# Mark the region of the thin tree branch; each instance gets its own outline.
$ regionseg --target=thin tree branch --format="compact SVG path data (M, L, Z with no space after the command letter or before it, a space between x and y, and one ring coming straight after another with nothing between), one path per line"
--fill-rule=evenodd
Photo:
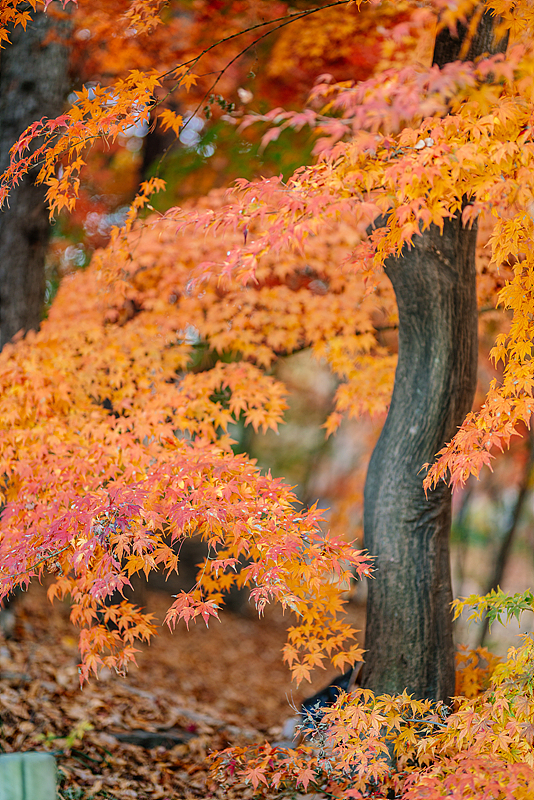
M271 34L295 22L325 9L348 4L352 0L339 0L326 5L317 7L255 25L227 37L211 45L194 58L179 65L158 77L163 78L172 74L188 65L188 69L185 74L190 73L193 66L199 62L204 55L220 45L251 31L276 23L281 22L262 34L240 51L216 74L216 78L202 97L191 115L181 128L184 130L200 109L228 69L249 50ZM160 168L169 151L173 148L175 142L171 142L164 151L159 160L156 170L156 175L159 175ZM180 85L180 80L162 99L155 102L151 110L164 102Z

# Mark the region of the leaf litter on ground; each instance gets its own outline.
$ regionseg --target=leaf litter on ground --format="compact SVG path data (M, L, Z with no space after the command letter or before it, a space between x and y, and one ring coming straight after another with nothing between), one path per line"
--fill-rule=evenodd
M0 749L5 752L36 750L52 752L56 756L59 776L59 800L83 800L93 798L115 798L119 800L188 800L192 798L229 798L228 789L217 786L210 777L208 754L231 745L278 740L284 723L304 699L329 682L333 675L317 669L312 682L295 689L281 656L288 622L278 609L271 609L260 622L252 615L223 614L220 623L213 622L208 630L199 624L188 632L179 628L172 634L163 626L152 644L138 653L138 665L124 678L107 670L80 689L78 670L79 658L76 629L70 624L68 606L59 602L50 607L43 586L35 585L15 603L13 637L0 637ZM169 602L164 593L147 592L142 602L162 620ZM351 605L350 616L359 628L363 611Z

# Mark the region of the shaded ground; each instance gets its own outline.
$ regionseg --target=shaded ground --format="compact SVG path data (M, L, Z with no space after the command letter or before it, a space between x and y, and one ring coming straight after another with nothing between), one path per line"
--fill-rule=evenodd
M232 744L279 738L282 723L294 713L291 707L327 683L334 673L316 672L313 684L296 689L281 658L286 621L275 608L261 621L226 614L220 623L212 622L209 630L199 624L188 633L180 628L172 635L164 628L151 646L139 653L138 666L125 679L110 673L79 690L76 630L69 624L67 607L60 604L49 606L44 589L35 585L17 604L14 639L0 640L0 747L7 752L22 750L49 750L56 755L60 772L60 800L79 800L91 797L133 799L229 797L209 780L208 753ZM162 620L168 600L156 593L147 596L147 607ZM350 618L356 627L363 626L362 610L350 605ZM125 738L143 740L145 747L125 742Z

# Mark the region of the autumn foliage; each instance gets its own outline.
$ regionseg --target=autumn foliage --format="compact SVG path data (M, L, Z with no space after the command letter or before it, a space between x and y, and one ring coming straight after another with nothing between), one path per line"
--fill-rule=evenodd
M160 177L144 182L122 225L85 270L64 279L48 318L37 332L8 345L0 356L1 530L1 596L49 571L53 575L50 598L71 596L72 618L81 628L82 681L103 665L123 671L135 656L135 642L155 633L150 616L118 596L135 573L178 571L180 544L193 535L207 542L207 557L190 592L182 592L168 609L167 623L216 619L226 591L235 583L248 586L259 612L273 599L296 616L283 655L299 682L329 659L340 669L365 657L343 619L343 594L352 577L372 574L372 556L325 532L317 509L300 507L289 486L264 474L246 456L234 455L231 426L240 421L256 430L274 429L284 420L284 385L274 376L277 359L307 347L340 381L325 434L334 434L344 415L378 414L388 408L396 363L395 349L380 333L397 324L393 291L382 267L430 226L461 214L465 226L480 221L479 298L481 306L489 301L504 308L491 356L496 370L485 402L468 416L456 436L438 453L425 478L429 490L443 478L457 486L490 465L496 450L502 450L532 417L533 366L533 11L529 1L492 0L486 4L512 36L507 54L441 68L429 65L429 37L438 25L453 27L477 12L475 2L402 4L399 17L389 10L390 36L377 35L366 75L360 81L336 81L339 64L317 79L305 108L239 113L232 118L245 130L260 126L266 147L282 130L309 127L315 138L316 161L287 179L241 180L229 196L218 192L164 213L153 213L151 198L165 187ZM487 652L460 655L458 695L451 708L403 695L375 696L361 688L344 697L319 720L308 721L312 747L223 751L214 759L220 780L242 781L257 791L318 791L330 797L385 796L390 788L403 798L530 798L534 791L532 641L529 637L498 666ZM36 121L15 144L1 184L0 200L35 164L46 187L51 214L72 209L78 199L87 154L95 139L113 142L132 126L144 122L180 134L185 118L167 103L169 91L202 99L198 73L204 70L190 53L158 47L181 21L159 2L117 3L117 23L96 7L79 20L79 29L110 38L110 25L119 24L132 48L105 82L76 92L74 102L59 119ZM513 615L533 606L532 595L514 601L495 594L483 609ZM26 12L15 2L2 8L0 39L7 23L26 24ZM203 15L190 22L190 40L200 49ZM207 53L209 68L223 70L229 55ZM157 55L135 44L154 29ZM280 64L292 48L290 33L277 41ZM336 6L352 31L356 4ZM371 6L364 6L362 27L375 30ZM303 79L305 54L297 51L297 64Z
M335 324L349 327L348 306L343 321L339 299L318 288L291 290L284 281L292 266L277 263L265 271L266 285L252 293L243 308L241 284L229 284L224 292L214 279L197 291L188 289L200 251L197 236L188 237L190 254L169 225L139 234L134 261L113 260L113 274L106 274L99 260L84 272L66 279L42 331L6 348L4 469L9 506L4 515L4 562L17 577L47 567L61 574L50 594L74 597L73 618L83 624L84 672L97 667L103 646L111 652L102 663L123 667L132 655L133 640L153 632L148 619L125 603L104 610L105 622L94 624L107 595L123 587L133 573L159 568L176 571L179 559L172 545L187 536L200 535L209 543L210 556L200 571L199 589L176 600L169 612L168 622L216 616L222 593L236 581L254 583L252 595L261 611L267 600L278 599L304 618L291 632L285 657L302 678L332 650L337 666L362 655L353 645L342 655L352 631L334 619L341 606L338 588L348 584L351 567L361 573L369 571L369 559L343 542L322 537L318 511L294 508L292 491L231 452L228 426L241 416L256 429L278 426L284 407L284 387L265 371L281 346L320 345ZM186 370L200 341L229 356L208 369L187 374ZM298 312L309 295L323 301L324 330L319 327L319 308L312 330L304 328ZM343 254L347 247L341 227L324 245ZM25 550L20 549L20 531L30 511L33 519ZM285 312L286 329L273 328L269 307ZM106 620L120 621L118 630L107 631ZM237 574L236 568L243 558L254 560ZM349 335L349 354L358 352L353 335ZM204 249L213 254L215 245L207 240ZM68 467L73 457L78 463L74 473ZM343 368L342 348L336 356ZM265 314L253 313L264 304Z

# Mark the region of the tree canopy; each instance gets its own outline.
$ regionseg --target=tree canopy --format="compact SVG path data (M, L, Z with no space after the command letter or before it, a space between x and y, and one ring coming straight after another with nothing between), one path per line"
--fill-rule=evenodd
M158 174L144 180L123 221L86 269L65 278L42 328L5 346L0 356L0 432L4 505L0 543L2 596L48 571L54 575L49 597L72 597L72 617L81 629L82 681L103 665L123 671L135 656L135 641L154 634L151 617L128 601L108 602L135 573L178 569L180 542L195 535L207 541L208 551L193 591L180 593L168 610L168 624L215 618L231 584L248 585L259 612L273 599L296 614L283 655L299 681L329 658L339 669L365 658L343 616L343 592L353 576L370 576L374 557L323 531L317 507L300 508L290 488L232 450L230 425L240 419L257 430L275 429L283 420L285 389L272 370L276 360L306 347L327 363L340 382L325 433L334 434L343 416L385 412L390 402L398 354L380 336L384 324L400 325L400 366L407 318L418 329L406 277L422 253L456 291L461 257L474 287L465 322L475 333L462 342L454 380L446 376L449 406L465 382L465 394L454 414L439 408L429 456L405 482L417 482L418 497L438 498L445 533L451 525L448 486L460 486L483 469L530 421L532 412L533 132L534 9L528 0L407 3L386 10L387 30L379 6L341 2L290 12L281 4L240 3L237 15L226 4L186 6L138 0L74 11L77 66L84 82L61 117L36 120L13 145L10 165L1 178L0 201L34 168L45 187L51 216L75 209L94 142L113 144L141 126L180 134L203 109L219 78L229 94L239 88L250 49L276 28L292 31L276 39L269 67L274 78L300 71L296 90L287 77L273 98L294 108L236 110L222 97L221 112L245 133L262 126L263 149L287 131L311 130L315 159L291 174L239 180L229 196L219 192L159 212L154 209L166 183ZM533 788L531 638L489 675L473 656L461 672L478 677L452 710L436 702L450 698L449 680L384 689L384 678L370 680L326 715L314 735L328 749L288 756L266 748L220 755L216 767L253 785L313 787L355 797L392 788L406 798L457 796L526 798ZM484 403L466 415L474 390L467 365L476 349L475 236L478 225L478 300L507 310L481 329L496 338L490 355L496 370ZM309 73L324 62L325 36L317 35L322 15L342 15L338 57L316 81L303 108L298 94ZM8 45L8 27L30 23L27 4L14 1L1 8L0 39ZM446 299L436 281L419 305L446 309L450 326L465 327L454 300ZM509 598L496 594L478 603L496 615L532 607L532 597ZM343 43L355 29L367 31L370 53L362 73ZM413 431L381 450L394 473L403 462L394 460ZM452 655L436 640L430 672ZM448 552L431 541L429 560L448 564ZM407 570L396 565L399 591L409 595ZM398 366L389 429L404 372ZM377 505L369 477L366 506ZM455 348L431 353L435 365ZM377 554L377 586L386 569ZM414 585L426 581L426 567L413 577ZM435 605L436 591L431 585L424 601ZM200 368L194 357L201 350L209 356ZM348 63L355 76L339 81ZM308 25L317 46L309 53ZM380 614L395 614L385 599ZM93 36L102 48L84 47ZM420 506L416 518L433 517Z

